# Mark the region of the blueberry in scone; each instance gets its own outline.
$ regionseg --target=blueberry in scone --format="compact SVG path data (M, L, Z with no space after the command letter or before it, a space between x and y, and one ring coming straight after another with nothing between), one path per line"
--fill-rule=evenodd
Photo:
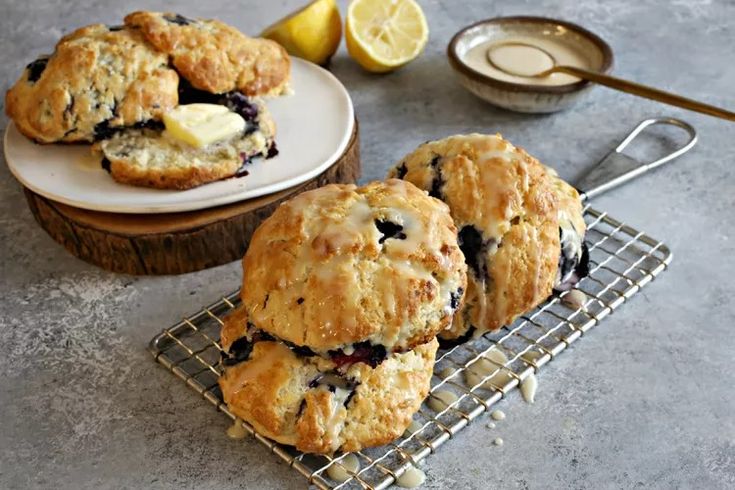
M386 182L375 182L362 187L351 185L330 185L303 193L280 206L255 232L243 261L243 287L241 295L251 323L279 340L304 348L337 364L357 362L374 366L393 353L406 351L426 343L451 324L455 311L460 308L466 286L466 266L457 241L457 232L446 205L405 181L394 179Z
M163 113L178 105L178 74L169 66L167 55L154 49L137 30L111 27L98 24L81 28L62 38L51 55L43 56L29 64L20 78L6 94L6 111L21 133L40 143L73 142L90 142L105 135L110 129L134 125L161 119Z
M428 393L438 342L434 339L405 353L393 353L374 366L361 361L341 365L330 359L306 353L255 328L248 321L246 309L242 306L226 318L221 335L223 373L219 380L225 402L231 412L249 423L261 434L283 444L293 445L301 451L313 453L332 453L336 451L354 451L387 443L399 437L409 425L413 416Z
M193 87L213 93L222 93L238 90L249 96L281 94L287 86L290 70L290 59L284 48L270 40L248 37L235 28L217 20L192 19L173 13L150 12L142 11L129 14L125 19L125 25L139 30L155 49L169 56L174 67Z
M555 172L497 135L470 134L454 136L423 144L403 159L389 172L388 176L405 179L447 203L458 230L458 240L468 266L468 288L463 309L455 317L451 328L440 333L440 339L457 342L467 340L474 334L495 330L510 323L518 316L542 302L556 289L569 288L587 274L588 256L584 241L586 226L582 216L582 207L576 190L559 178Z
M165 189L186 189L246 172L243 167L257 156L269 158L275 149L275 126L265 106L257 100L250 99L237 92L216 97L216 104L198 103L180 106L164 115L165 126L127 129L113 132L105 139L97 142L93 149L100 154L103 166L115 180L121 183ZM171 115L197 109L205 111L204 115L196 114L198 127L186 128L176 127L177 120ZM209 115L210 120L201 120ZM210 136L209 141L201 139Z

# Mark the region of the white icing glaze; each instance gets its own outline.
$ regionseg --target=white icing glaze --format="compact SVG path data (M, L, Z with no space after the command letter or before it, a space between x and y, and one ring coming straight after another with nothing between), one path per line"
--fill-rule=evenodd
M247 367L237 371L238 375L233 384L236 388L233 391L233 396L250 383L255 381L262 373L266 371L280 358L287 355L292 355L289 349L284 345L279 343L268 349L265 355L261 355L255 358L251 357L247 362Z
M490 415L493 420L500 421L505 419L506 417L505 413L501 410L494 410Z
M248 436L248 432L244 427L240 419L236 419L234 422L226 431L227 436L233 439L242 439Z
M535 396L538 384L536 376L532 373L527 377L520 383L520 389L524 400L528 403L534 403Z
M531 350L528 351L521 355L521 358L529 363L532 363L536 361L540 358L543 357L544 353L539 351Z
M458 398L456 394L450 391L444 390L438 390L430 395L428 402L429 407L438 412L443 410L453 403L457 401Z
M504 443L503 439L499 437L498 437L494 439L493 444L497 446L502 446Z
M578 82L579 78L562 73L555 73L542 78L535 78L528 76L521 76L520 73L533 75L549 68L549 56L542 53L549 53L555 60L557 65L566 65L589 69L591 68L587 60L575 49L569 45L555 40L551 37L512 36L501 41L493 40L480 43L468 50L463 57L463 61L472 68L492 78L513 83L542 86L563 85ZM502 68L492 65L487 57L492 55L492 60Z
M360 468L360 463L358 459L353 453L348 454L338 461L333 463L327 470L328 476L333 480L340 483L348 480L358 472Z
M339 442L339 436L345 422L346 409L344 407L344 402L350 394L350 391L339 387L335 387L335 392L332 394L331 401L330 411L326 420L325 421L325 432L329 441L334 449L337 449Z
M422 425L418 421L414 420L411 421L411 422L404 432L404 437L407 437L417 432L421 429Z
M566 294L561 298L564 303L570 307L576 309L580 309L583 311L587 311L585 304L587 300L587 296L581 291L577 289L572 289Z
M426 480L426 476L424 472L414 466L412 466L397 479L396 484L397 485L403 488L415 488L423 484Z
M496 426L496 424L492 422L490 422L487 424L487 428L490 429L494 429Z
M487 49L487 54L489 61L501 70L521 76L527 77L532 76L550 69L554 66L554 62L553 58L543 51L533 46L522 44L496 44Z
M493 386L498 387L502 387L512 379L512 376L507 369L501 367L508 364L508 358L499 349L492 349L474 362L465 370L465 381L468 386L473 387L482 383L481 387L488 389L493 389ZM492 375L492 376L483 383L483 378Z

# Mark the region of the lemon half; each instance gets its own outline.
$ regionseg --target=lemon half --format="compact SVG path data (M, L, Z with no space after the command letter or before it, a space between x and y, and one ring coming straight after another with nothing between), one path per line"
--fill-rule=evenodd
M348 8L346 22L346 42L349 53L362 67L371 72L386 72L391 71L415 59L423 50L428 40L429 29L423 11L414 0L353 0Z
M335 0L315 0L303 8L278 21L264 30L261 36L275 41L282 45L290 54L300 57L317 64L326 64L338 48L342 34L341 18Z

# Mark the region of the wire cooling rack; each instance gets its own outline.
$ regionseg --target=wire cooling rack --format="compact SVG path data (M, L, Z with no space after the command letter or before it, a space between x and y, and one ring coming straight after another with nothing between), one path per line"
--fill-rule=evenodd
M588 228L586 239L590 254L590 274L576 286L588 296L584 306L574 309L555 296L508 327L445 351L438 352L430 393L440 389L454 392L459 399L439 412L424 403L414 419L419 429L387 445L355 452L361 467L356 474L343 466L351 478L344 482L331 481L327 471L331 465L341 465L345 455L321 456L303 454L291 447L278 444L256 433L250 425L242 423L246 430L271 451L320 489L353 488L383 489L389 486L412 465L425 458L548 362L563 351L636 293L665 269L673 256L664 244L603 213L587 207L584 213ZM239 303L238 292L234 292L164 331L152 340L149 348L156 360L229 417L235 419L224 403L217 383L220 352L218 341L222 318ZM469 387L464 375L469 366L492 350L500 350L507 358L507 362L498 362L498 356L488 358L496 368L475 385Z

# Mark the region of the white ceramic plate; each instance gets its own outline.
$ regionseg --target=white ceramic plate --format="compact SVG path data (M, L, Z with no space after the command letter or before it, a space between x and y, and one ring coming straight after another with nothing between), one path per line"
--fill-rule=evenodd
M294 94L266 100L266 103L277 125L276 141L279 155L269 160L259 158L247 167L249 175L239 178L231 178L184 191L161 190L118 184L101 168L99 159L92 157L89 145L37 145L19 133L13 124L8 125L4 141L5 157L10 170L23 185L35 192L52 200L87 209L123 213L148 213L177 212L208 208L269 194L300 184L320 174L335 162L345 149L353 132L354 116L352 102L345 88L330 72L308 62L293 57L291 86Z

